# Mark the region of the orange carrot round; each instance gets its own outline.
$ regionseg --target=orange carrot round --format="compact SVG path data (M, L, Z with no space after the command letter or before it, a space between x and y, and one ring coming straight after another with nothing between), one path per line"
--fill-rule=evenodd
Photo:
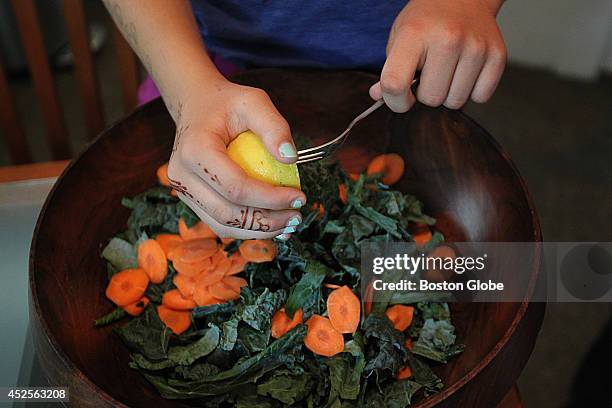
M241 288L248 285L247 281L244 279L239 277L233 276L227 276L222 279L224 284L239 294L240 294Z
M199 221L190 228L186 224L183 218L180 218L178 225L179 235L185 240L197 239L204 238L212 238L216 239L216 235L208 225L201 221Z
M343 351L344 349L344 340L343 335L334 328L328 319L319 315L312 315L306 324L308 325L307 333L304 339L305 346L314 353L323 356L330 357Z
M134 269L127 269L117 273L112 277L106 290L106 296L118 306L125 306L138 301L143 295L147 288L149 281L148 275L140 268Z
M377 156L372 159L367 168L367 175L383 173L382 182L387 185L391 185L400 180L404 172L404 161L402 157L394 153L382 154Z
M272 261L276 257L277 251L277 245L271 240L244 240L239 247L239 251L244 258L249 262L259 263Z
M412 235L417 247L419 248L423 247L426 243L430 241L432 237L432 232L428 225L422 223L418 223L409 227L409 231Z
M344 204L347 204L348 200L348 196L346 184L342 183L338 186L339 193L339 197L340 201Z
M226 275L234 275L239 273L243 271L248 261L243 257L239 251L237 251L229 258L230 262L230 268L227 270Z
M209 286L216 283L221 281L225 277L225 272L223 269L215 268L210 270L204 271L195 277L196 285Z
M138 246L138 261L139 267L145 271L149 277L150 281L155 284L158 284L164 281L168 272L168 268L167 259L163 249L157 241L153 239L147 239Z
M166 162L159 167L156 172L158 181L162 186L170 187L171 185L170 181L168 177L168 163Z
M176 248L180 244L184 241L178 234L158 234L155 239L161 247L165 254L167 259L172 260L169 256L172 250Z
M193 298L198 306L206 306L221 303L221 300L215 297L207 286L200 285L200 286L195 287L195 290L193 294Z
M202 238L198 239L187 240L178 245L171 252L173 262L177 261L184 263L192 263L201 262L218 252L219 246L215 239L207 238Z
M325 283L321 286L328 288L329 289L337 289L341 287L342 286L330 283Z
M122 307L125 312L132 316L137 316L141 314L145 309L149 303L149 299L145 296L143 296L137 301L128 305Z
M178 336L189 328L191 323L190 316L190 312L183 310L175 310L167 307L163 305L158 305L157 310L160 320Z
M179 274L194 277L198 276L202 271L210 269L210 262L207 258L203 260L198 262L188 263L182 262L177 259L173 260L173 265Z
M332 291L328 297L327 302L327 309L330 321L333 327L340 333L355 333L359 324L361 315L361 305L358 298L348 286L343 286Z
M409 337L405 339L404 347L408 349L408 350L412 350L413 346L413 342L411 338Z
M184 297L178 289L173 289L168 291L163 295L162 300L162 304L167 307L172 309L179 310L190 310L197 306L195 302L190 298Z
M174 284L183 296L187 298L193 297L195 292L196 286L196 281L194 277L189 276L181 274L174 275L173 282Z
M406 365L406 366L400 369L398 373L397 379L399 380L403 380L408 378L412 376L412 371L409 365Z
M239 291L233 290L235 289L226 284L222 281L220 281L215 283L208 287L210 294L216 298L221 300L226 301L237 299L240 297Z
M402 305L393 305L386 310L385 314L393 324L396 330L403 332L411 325L413 319L414 307L410 306Z
M271 325L271 334L273 338L279 338L295 327L303 322L303 310L299 309L295 312L293 318L289 318L285 311L284 307L275 313L272 318Z

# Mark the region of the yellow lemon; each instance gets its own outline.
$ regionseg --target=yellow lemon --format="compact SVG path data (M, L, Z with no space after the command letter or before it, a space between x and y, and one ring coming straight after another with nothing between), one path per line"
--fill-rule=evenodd
M267 151L260 137L251 131L245 131L239 135L228 145L227 150L229 157L243 169L249 176L273 185L300 188L300 181L298 169L296 164L289 164L281 163Z

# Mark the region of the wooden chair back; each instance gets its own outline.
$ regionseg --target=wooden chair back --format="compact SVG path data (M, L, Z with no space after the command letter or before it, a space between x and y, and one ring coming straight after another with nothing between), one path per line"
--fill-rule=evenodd
M40 106L46 130L47 141L54 161L71 157L67 130L44 43L40 24L34 0L11 0L11 4L23 46L35 94ZM84 113L86 127L89 137L93 137L105 127L104 115L99 83L90 47L89 32L84 8L83 0L63 0L63 11L69 42L74 58L74 74L77 82ZM5 135L10 157L15 165L33 161L23 127L18 115L5 71L0 60L0 127ZM117 28L113 25L113 40L116 48L124 106L126 111L132 110L137 104L137 91L139 80L139 71L137 58Z

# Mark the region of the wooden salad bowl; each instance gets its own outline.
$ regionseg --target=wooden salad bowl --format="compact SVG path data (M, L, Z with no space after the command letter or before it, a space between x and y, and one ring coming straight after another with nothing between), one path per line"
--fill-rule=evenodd
M163 104L157 100L139 109L104 132L68 166L51 192L41 212L32 242L30 264L30 317L36 350L46 376L52 385L70 387L71 403L76 406L109 406L154 407L189 406L186 402L166 400L136 371L128 368L128 350L109 327L95 328L92 321L113 308L103 293L107 282L105 266L100 257L101 246L108 238L125 229L128 212L120 203L122 196L133 196L156 183L155 169L169 158L175 127ZM338 155L348 171L361 171L372 156L382 152L397 152L405 158L406 166L404 177L395 187L413 193L425 203L427 212L438 219L438 228L451 241L541 241L541 232L533 202L524 182L507 154L486 131L461 112L417 106L408 113L399 115L382 108L355 129ZM453 321L457 327L458 342L466 344L465 352L446 365L434 368L446 385L440 393L415 401L417 407L444 406L494 407L515 383L533 348L543 317L544 303L528 303L541 263L536 257L524 303L452 304ZM244 73L234 78L238 82L266 89L294 132L318 140L337 135L355 115L371 104L367 90L376 77L357 72L314 72L271 70L258 70Z

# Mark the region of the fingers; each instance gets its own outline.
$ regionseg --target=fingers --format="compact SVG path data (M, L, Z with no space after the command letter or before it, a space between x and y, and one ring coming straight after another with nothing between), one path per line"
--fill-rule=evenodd
M191 152L182 153L181 158L191 171L198 176L214 190L229 202L239 205L276 210L291 209L298 209L306 203L306 198L303 192L294 188L273 186L267 183L248 177L240 167L228 157L225 145L217 138L209 138L203 137L198 139L197 149L203 154L195 154ZM172 176L174 169L172 160L169 169L169 175Z
M420 83L417 89L417 99L423 104L434 107L439 106L446 100L461 51L460 45L461 39L457 36L446 35L440 40L435 43L427 51L426 59L421 74Z
M286 210L272 211L265 209L237 204L229 201L220 195L206 183L200 179L194 174L184 176L183 185L189 190L187 196L193 201L205 212L218 222L224 225L237 228L264 232L280 230L286 227L296 227L301 221L301 214L295 210Z
M498 85L504 70L507 58L507 52L502 40L496 42L496 45L488 48L487 55L487 59L477 80L472 91L471 98L474 102L483 103L490 99Z
M382 69L380 83L373 86L370 90L370 95L375 99L383 98L387 106L394 112L401 113L408 111L415 102L415 98L411 90L411 86L415 73L419 66L423 56L423 47L419 41L410 42L404 41L395 41L391 46L385 63Z
M271 231L266 232L258 231L254 231L237 228L226 226L218 222L212 217L205 212L192 200L180 193L181 198L196 214L200 219L204 222L221 238L250 239L268 239L270 238L287 236L290 234L283 234L283 230Z
M261 138L267 150L278 160L284 163L294 163L297 159L297 151L292 139L290 129L287 122L278 111L265 91L259 89L253 88L250 92L246 103L239 108L239 113L247 128L251 130Z
M454 109L459 109L467 102L470 96L484 64L486 56L486 47L484 43L475 41L465 47L460 57L444 104L447 108Z

